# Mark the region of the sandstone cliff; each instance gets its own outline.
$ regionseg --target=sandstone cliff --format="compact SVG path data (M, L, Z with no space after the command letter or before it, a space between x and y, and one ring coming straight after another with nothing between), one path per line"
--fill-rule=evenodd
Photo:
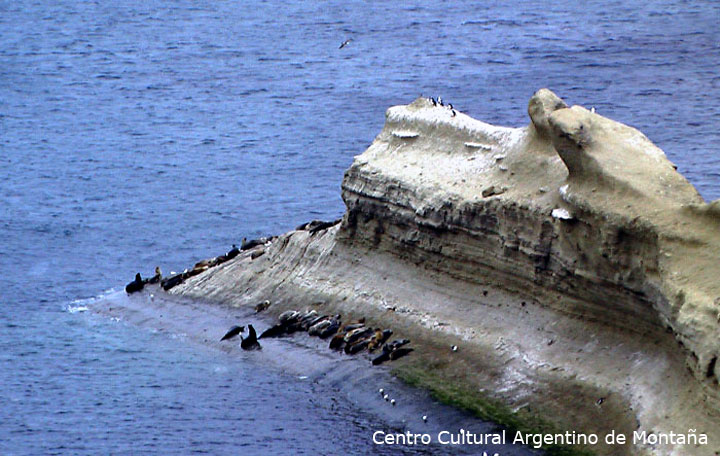
M348 209L340 225L315 233L296 230L280 237L253 259L248 253L188 280L173 292L243 305L267 298L277 302L276 310L322 302L327 309L367 315L427 342L426 362L523 413L545 416L561 428L603 433L609 430L659 432L706 432L711 444L703 446L641 444L622 448L601 446L596 450L608 454L714 454L720 446L719 324L720 318L720 202L706 204L657 147L638 131L577 106L569 107L550 91L542 89L529 102L530 125L523 128L502 128L489 125L423 99L387 110L385 128L345 174L341 193ZM455 356L441 352L445 343L459 342L461 349Z

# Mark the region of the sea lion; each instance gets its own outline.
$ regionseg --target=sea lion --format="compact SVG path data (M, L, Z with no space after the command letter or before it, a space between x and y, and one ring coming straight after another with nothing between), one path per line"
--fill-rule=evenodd
M232 249L225 254L225 256L227 259L228 260L235 258L240 252L240 251L235 244L232 244Z
M314 234L318 232L329 228L336 225L342 221L342 219L341 218L333 221L327 222L323 222L313 227L308 230L311 234Z
M307 331L312 324L322 318L328 317L326 316L318 316L318 312L316 310L312 310L306 314L303 318L301 318L298 324L299 328L304 331Z
M248 325L249 334L247 338L241 338L241 348L244 350L257 350L262 348L258 341L256 332L252 324Z
M260 248L255 250L251 253L251 260L253 260L261 256L265 253L265 249L264 248Z
M318 336L322 339L326 339L331 336L337 333L341 326L340 319L331 321L330 325L323 329L319 331Z
M383 345L381 354L372 360L372 365L377 365L381 364L386 361L390 360L394 360L406 355L414 350L410 348L400 348L411 342L407 339L400 339L387 344Z
M265 244L268 242L268 238L264 237L260 238L248 241L246 238L243 238L240 249L242 251L248 250Z
M345 334L344 341L345 343L350 345L361 339L369 337L375 332L373 328L362 327L349 332Z
M259 339L271 337L277 337L286 334L286 327L283 323L279 323L269 328L261 333Z
M388 360L389 360L389 353L384 352L372 360L372 365L379 365Z
M350 324L339 328L337 332L333 337L329 345L329 348L338 350L343 348L345 344L345 339L346 334L354 330L364 327L364 323L356 323L354 324Z
M360 339L351 344L347 344L344 349L345 353L352 355L356 354L360 352L369 346L370 343L373 336L362 339Z
M161 280L161 284L162 288L166 291L182 283L185 278L183 273L180 273Z
M296 227L295 230L298 231L310 230L325 222L321 220L314 220L307 222Z
M320 336L322 332L331 327L333 324L337 324L339 328L341 315L339 314L333 317L327 316L320 317L310 324L308 330L309 335L314 336Z
M330 326L333 322L329 319L326 319L319 322L314 325L310 326L308 333L311 336L319 336L322 331L323 331Z
M281 324L285 324L291 321L294 321L300 313L297 311L293 310L289 310L282 313L278 316L278 320Z
M129 294L140 291L144 288L144 283L142 278L141 277L140 273L137 273L134 280L128 283L125 288L126 293Z
M288 333L293 333L297 331L303 330L307 330L306 324L313 320L318 316L317 311L313 310L309 310L304 313L299 313L293 320L286 322L286 329Z
M239 326L235 325L237 326L232 326L227 332L220 340L222 341L230 339L244 332L244 326Z
M378 329L375 333L370 342L368 346L368 351L372 352L383 345L392 334L393 332L392 330L388 329L382 331Z
M398 340L394 340L393 342L385 344L382 348L383 352L385 352L389 353L396 350L405 345L411 342L407 339L400 339Z
M389 353L389 358L392 362L392 360L396 360L404 356L405 356L414 350L413 348L399 348Z
M255 312L258 313L263 311L270 307L271 303L269 300L266 300L258 304L254 307Z

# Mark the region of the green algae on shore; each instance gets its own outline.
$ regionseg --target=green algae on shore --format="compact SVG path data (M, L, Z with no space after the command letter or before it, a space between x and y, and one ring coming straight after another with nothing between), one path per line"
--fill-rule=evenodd
M537 434L549 434L560 431L548 421L537 415L520 411L514 412L509 407L498 401L484 395L479 391L475 391L462 380L455 378L451 381L438 369L428 368L424 360L416 357L414 360L392 368L392 373L398 378L410 386L428 391L432 397L440 402L466 411L484 420L492 421L513 433L517 432ZM553 445L542 447L547 456L594 456L595 453L586 448Z

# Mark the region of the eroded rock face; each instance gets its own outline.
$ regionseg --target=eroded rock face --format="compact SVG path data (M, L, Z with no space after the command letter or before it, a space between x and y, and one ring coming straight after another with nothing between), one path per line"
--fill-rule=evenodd
M716 361L720 348L717 302L720 291L720 226L715 202L707 206L692 185L679 174L663 152L638 131L577 106L571 108L545 88L531 98L528 109L532 123L528 128L511 129L492 127L460 114L452 118L446 109L418 100L410 106L389 108L385 128L366 152L358 157L343 181L343 198L349 210L339 237L343 242L379 249L464 280L499 284L512 292L544 297L544 303L564 313L642 334L668 330L674 333L694 375L716 401L719 397ZM399 130L416 132L411 141L393 134Z
M370 147L355 160L343 179L342 196L347 208L341 224L314 232L294 231L279 237L257 258L245 253L180 285L173 292L243 305L270 298L279 312L285 301L295 306L322 301L327 312L347 314L358 312L415 335L463 344L465 379L516 408L534 404L565 428L603 433L623 426L624 430L713 432L710 446L623 447L622 454L711 455L720 441L720 331L720 200L707 205L656 146L638 131L578 106L570 107L545 88L534 95L527 106L531 121L525 128L495 127L421 98L409 105L388 108L385 126ZM579 389L585 391L564 401L562 392ZM600 454L618 454L618 447L600 448Z

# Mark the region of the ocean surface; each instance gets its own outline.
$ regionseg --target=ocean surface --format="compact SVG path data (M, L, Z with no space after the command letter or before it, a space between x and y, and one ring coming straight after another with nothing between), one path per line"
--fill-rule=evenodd
M527 125L526 103L538 88L549 87L569 103L593 107L601 114L640 129L663 150L708 201L720 196L720 2L675 0L558 2L520 1L490 6L469 1L384 2L351 0L318 2L229 1L0 1L0 404L0 454L266 454L292 448L296 454L364 454L376 451L367 437L371 419L347 405L321 419L308 418L315 391L286 380L283 373L232 362L223 354L159 333L77 311L105 293L120 289L138 271L149 276L157 264L167 273L224 252L244 237L281 233L311 219L334 219L344 212L339 190L343 172L381 129L387 106L409 103L420 95L441 96L460 110L489 123L512 126ZM337 447L323 447L319 436L330 436Z

